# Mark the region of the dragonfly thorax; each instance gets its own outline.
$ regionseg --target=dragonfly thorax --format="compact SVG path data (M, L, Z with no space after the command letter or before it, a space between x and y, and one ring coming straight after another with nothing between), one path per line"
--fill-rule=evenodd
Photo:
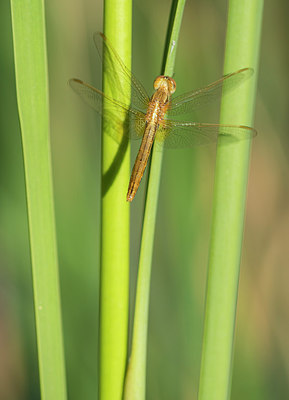
M169 93L168 94L169 96L175 92L176 88L176 83L174 79L168 76L161 75L156 78L153 85L155 90L162 89Z

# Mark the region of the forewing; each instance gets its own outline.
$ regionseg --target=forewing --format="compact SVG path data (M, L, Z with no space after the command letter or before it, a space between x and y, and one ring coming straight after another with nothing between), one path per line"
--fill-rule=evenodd
M156 144L158 143L166 148L186 148L210 144L216 142L218 138L222 138L222 143L227 144L233 143L242 140L247 140L253 138L257 133L255 129L245 126L226 125L186 122L181 122L166 120L162 126L157 130L156 137Z
M168 111L168 115L169 117L192 112L193 111L216 100L222 96L220 95L225 95L232 90L236 88L242 83L253 75L253 69L249 68L244 68L234 72L226 75L217 81L203 88L198 89L184 94L176 97L171 100L170 107Z
M110 86L116 94L116 98L122 100L123 96L131 98L131 106L140 111L144 111L147 109L149 98L143 86L139 81L126 66L117 53L107 38L102 33L98 32L94 34L94 41L100 58L104 60L105 68L108 72L107 76Z

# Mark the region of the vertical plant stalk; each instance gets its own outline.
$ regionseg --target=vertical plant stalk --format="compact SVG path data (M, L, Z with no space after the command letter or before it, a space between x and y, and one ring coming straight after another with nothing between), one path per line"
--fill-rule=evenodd
M209 260L207 291L201 368L198 400L227 400L230 395L232 368L232 360L240 262L243 232L245 204L250 152L250 142L246 141L223 146L220 140L217 153L214 193L213 216ZM222 100L220 123L251 125L253 120L255 101L263 4L263 0L230 0L229 7L225 58L224 73L231 72L243 67L252 67L255 71L253 78Z
M13 38L18 108L21 128L24 162L30 241L34 297L41 393L41 399L66 400L66 388L60 300L57 255L53 197L49 129L48 83L45 28L44 5L42 0L19 1L11 0Z
M103 178L102 195L102 228L100 292L100 333L99 396L101 400L122 400L123 386L127 357L128 327L129 299L129 205L126 201L126 194L130 173L130 149L127 142L119 146L107 133L107 129L115 129L108 123L110 118L103 114L102 171ZM130 68L131 60L131 44L132 10L131 0L106 0L104 4L104 33L126 65ZM116 89L119 93L119 88L115 88L110 85L112 81L109 77L110 71L106 70L105 56L104 54L103 77L103 89L106 94L113 94ZM130 103L130 98L122 98L122 102ZM124 86L126 82L119 82Z
M153 151L151 163L143 224L139 266L137 284L133 331L131 356L130 357L126 376L124 400L144 400L146 390L146 369L147 347L148 314L149 310L150 281L153 249L157 207L163 152L157 152ZM184 8L185 4L185 0L173 1L169 27L167 36L166 51L164 57L164 75L173 76L177 45Z

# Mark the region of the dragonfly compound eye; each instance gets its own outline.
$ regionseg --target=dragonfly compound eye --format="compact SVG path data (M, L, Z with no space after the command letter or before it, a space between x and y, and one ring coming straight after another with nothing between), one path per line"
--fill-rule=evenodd
M175 92L176 88L176 83L174 79L170 77L162 75L156 78L154 82L154 89L157 90L161 87L162 87L166 88L169 92L169 94L173 94Z
M167 77L168 83L170 94L173 94L176 90L176 83L174 79L170 77Z

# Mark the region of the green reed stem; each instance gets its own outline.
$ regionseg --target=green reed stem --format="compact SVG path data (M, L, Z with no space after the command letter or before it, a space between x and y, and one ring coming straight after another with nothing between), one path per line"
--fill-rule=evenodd
M230 396L234 335L240 262L243 232L246 194L250 153L250 141L244 141L237 143L218 147L217 154L214 193L213 216L210 249L203 345L199 390L198 400L227 400ZM243 67L252 67L255 71L253 78L229 95L224 98L222 102L220 122L249 125L253 123L261 30L263 0L230 0L229 8L224 73L232 72Z
M17 97L22 138L30 241L36 326L41 394L41 399L66 400L66 388L60 300L54 210L51 167L51 154L50 147L49 124L48 84L44 4L42 0L19 1L11 0L12 21Z
M143 225L138 276L135 308L131 355L129 361L125 384L125 400L145 400L146 374L147 342L148 318L150 287L150 282L153 248L156 218L161 171L163 153L153 151L148 186ZM185 0L174 1L172 8L170 24L168 30L166 51L164 57L165 63L164 74L169 76L173 75L177 44L185 4Z
M128 145L120 147L111 137L106 130L115 128L104 123L103 128L102 165L103 182L102 213L102 243L100 289L100 343L99 396L101 400L122 400L123 386L127 357L128 327L129 297L129 205L126 201L126 194L130 173L130 149ZM131 60L131 51L132 7L131 0L106 0L104 4L104 33L112 44L126 65L130 68ZM111 93L115 89L109 85L109 74L104 61L103 77L104 81L103 88L105 93ZM121 100L129 104L130 98ZM107 118L104 112L103 121Z

